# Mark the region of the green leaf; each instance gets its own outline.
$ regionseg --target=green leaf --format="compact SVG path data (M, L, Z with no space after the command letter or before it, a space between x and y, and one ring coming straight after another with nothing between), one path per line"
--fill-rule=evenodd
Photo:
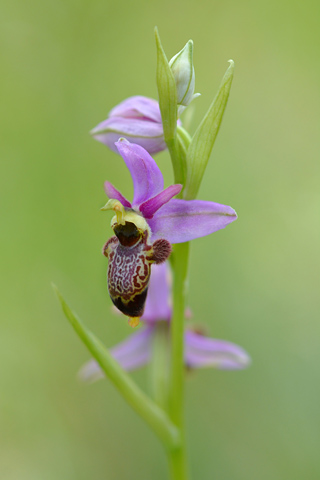
M175 138L177 123L177 96L176 85L174 77L161 43L157 27L155 29L155 33L157 53L157 74L156 74L159 99L159 103L162 119L165 142L170 141Z
M186 183L183 195L184 199L195 199L197 195L213 146L219 130L228 99L233 78L234 66L233 60L229 60L230 64L222 80L219 90L208 111L195 133L190 144L187 154L187 176Z
M169 150L174 171L175 183L185 184L186 170L185 157L181 156L182 151L179 147L176 135L177 127L177 92L175 80L173 74L162 46L158 31L158 30L155 26L155 34L157 54L157 75L156 73L159 102L161 114L165 141Z
M139 388L128 374L122 368L99 339L97 339L93 333L88 330L74 312L70 308L65 301L55 285L52 285L60 302L65 315L80 338L81 339L106 375L130 405L146 422L158 436L165 446L169 448L175 448L179 443L180 437L178 429L174 426L165 412L157 405Z

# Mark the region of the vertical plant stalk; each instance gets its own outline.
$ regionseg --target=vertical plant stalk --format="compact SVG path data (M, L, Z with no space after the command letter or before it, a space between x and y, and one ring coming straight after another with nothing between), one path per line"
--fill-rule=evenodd
M186 287L188 267L189 251L189 242L178 244L174 247L173 267L174 280L173 287L173 317L171 325L171 371L169 391L169 415L173 423L178 427L181 437L181 444L176 448L169 452L169 460L172 480L186 480L188 477L186 455L186 449L184 421L184 375L185 371L184 364L184 318Z
M181 442L176 448L168 450L169 462L172 480L188 480L184 428L184 325L185 295L188 264L189 242L175 245L173 259L173 274L174 278L173 291L173 316L171 324L171 367L169 383L168 406L168 412L171 420L178 429L180 433ZM178 116L177 101L177 91L175 79L162 46L157 27L155 31L157 54L157 83L164 136L171 158L176 183L180 183L185 186L187 175L187 165L186 161L188 149L191 140L188 134L178 127L178 136L177 132L177 120ZM182 191L178 197L182 198Z
M169 348L168 342L169 336L169 326L166 321L156 323L154 336L153 340L152 357L150 368L150 380L152 395L154 400L164 411L168 411L168 392L169 370L169 360L168 362Z
M185 161L186 155L181 155L181 147L176 136L174 139L166 140L166 143L172 160L172 164L174 173L174 177L175 183L179 183L183 185L185 184L187 172L186 162Z

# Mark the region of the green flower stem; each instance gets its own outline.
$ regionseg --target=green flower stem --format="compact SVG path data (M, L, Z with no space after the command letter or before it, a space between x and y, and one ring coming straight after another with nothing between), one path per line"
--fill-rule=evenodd
M54 289L60 301L64 313L78 335L107 376L130 405L146 422L159 438L167 449L173 449L180 445L180 437L178 429L170 420L167 414L144 393L135 383L128 374L124 371L102 343L86 328L76 315L69 307L58 290L54 285Z
M152 356L150 372L150 380L153 397L157 404L166 411L168 408L168 391L169 369L168 371L169 364L168 360L169 352L169 325L165 320L156 322L152 348Z
M186 152L184 152L178 139L176 138L166 141L171 158L173 167L174 175L174 179L175 183L184 185L186 180L186 165L185 161L186 157Z
M174 170L175 179L175 183L180 183L184 186L186 181L187 175L187 161L186 163L188 149L191 141L191 137L187 131L183 127L178 125L177 128L176 142L178 143L178 151L173 152L169 149L171 156L174 154L178 155L178 159L172 162ZM176 169L177 171L177 165L182 171L182 175L180 179L177 174ZM183 194L183 190L178 197L182 198Z
M184 364L184 319L185 303L186 283L188 263L189 242L174 245L173 270L174 281L173 284L173 318L171 326L172 350L172 367L170 387L171 394L170 407L171 417L177 425L182 424L183 413L181 408L183 396Z
M189 477L188 472L186 457L186 452L184 444L181 448L169 451L168 460L169 458L169 464L170 476L171 480L188 480Z
M186 452L184 444L178 449L170 450L168 453L169 467L171 480L186 480L189 478L188 474L186 456Z
M185 443L184 426L184 376L185 372L184 357L184 322L185 300L189 252L189 242L174 245L173 264L173 272L174 276L173 291L173 317L171 325L171 337L172 345L171 368L170 386L169 397L169 414L172 421L179 429L181 436L181 446L174 451L170 452L170 461L172 477L175 480L187 480L187 473Z

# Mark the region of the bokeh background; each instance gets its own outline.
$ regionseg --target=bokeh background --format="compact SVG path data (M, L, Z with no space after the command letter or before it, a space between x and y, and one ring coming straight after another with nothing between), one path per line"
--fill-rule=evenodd
M133 185L120 157L89 137L88 131L107 116L108 111L125 97L140 94L156 98L154 28L157 24L169 59L192 37L195 45L196 90L202 94L196 101L191 131L196 128L217 90L230 57L236 62L235 78L223 123L201 189L200 198L234 206L240 220L221 231L192 243L189 301L196 323L206 325L211 335L241 344L253 357L252 367L242 372L199 371L187 376L186 409L191 470L195 479L248 480L315 480L320 478L320 363L319 282L320 208L319 118L320 96L319 39L319 1L208 1L117 2L76 0L4 0L0 6L1 84L1 258L0 391L0 478L4 480L74 480L167 479L166 459L156 438L130 409L107 380L87 387L76 381L76 372L89 355L63 316L50 285L53 280L88 326L110 346L131 333L125 321L112 315L105 282L106 262L99 251L110 235L109 215L98 210L106 202L102 184L107 178L130 197ZM173 179L167 152L157 155L168 185ZM148 369L132 374L142 387L148 389Z

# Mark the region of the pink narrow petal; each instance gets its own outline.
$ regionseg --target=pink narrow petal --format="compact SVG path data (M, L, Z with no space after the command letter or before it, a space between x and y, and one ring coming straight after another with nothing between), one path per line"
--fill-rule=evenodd
M104 187L106 195L111 199L115 199L119 201L124 207L131 208L131 204L110 182L107 181L104 183Z
M136 369L148 363L151 353L151 345L152 341L153 327L150 326L130 336L125 340L109 350L112 355L124 369L128 371ZM79 377L82 381L91 382L95 381L105 376L98 363L93 358L81 368L79 372Z
M166 239L171 243L180 243L192 240L212 233L225 227L237 218L236 212L231 207L208 201L193 200L187 201L188 200L173 199L156 212L153 218L148 221L152 232L152 241L162 238Z
M131 118L135 118L144 117L160 124L162 124L161 119L161 115L159 105L157 101L153 99L147 97L141 96L134 96L128 98L119 104L110 111L109 117L119 116Z
M151 271L151 275L145 307L144 313L141 319L148 323L152 323L163 320L169 321L171 319L172 311L170 290L171 282L171 274L168 262L158 265L152 265Z
M185 332L185 358L186 364L192 368L213 367L218 369L233 370L242 369L248 367L250 363L250 358L246 351L239 346L230 342L208 338L189 330Z
M116 143L116 145L120 154L123 158L131 174L134 187L134 198L132 203L133 207L138 206L145 201L161 192L163 189L163 178L160 170L156 163L146 150L137 144L131 143L123 138Z
M154 197L151 198L145 202L141 204L139 208L141 212L145 218L151 219L157 210L160 208L170 200L176 195L180 193L182 186L181 184L176 184L170 186L164 190Z

